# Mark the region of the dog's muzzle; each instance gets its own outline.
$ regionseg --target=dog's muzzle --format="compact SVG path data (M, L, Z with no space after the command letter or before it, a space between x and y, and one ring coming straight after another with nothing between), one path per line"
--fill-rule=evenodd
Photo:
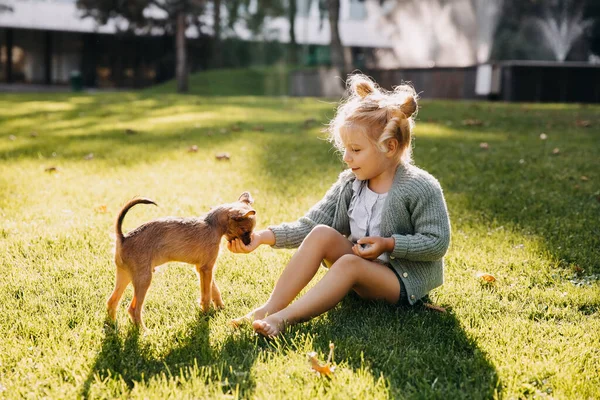
M244 235L241 238L242 242L247 246L248 245L251 243L251 236L249 233Z

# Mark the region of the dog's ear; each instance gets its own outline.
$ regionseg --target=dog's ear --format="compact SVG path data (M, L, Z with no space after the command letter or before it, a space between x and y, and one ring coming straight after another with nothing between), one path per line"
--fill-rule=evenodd
M249 192L246 191L242 193L238 200L238 201L246 203L250 205L251 203L252 205L254 201L252 197Z
M240 221L256 214L256 210L250 209L252 210L234 210L232 213L232 219L236 221Z

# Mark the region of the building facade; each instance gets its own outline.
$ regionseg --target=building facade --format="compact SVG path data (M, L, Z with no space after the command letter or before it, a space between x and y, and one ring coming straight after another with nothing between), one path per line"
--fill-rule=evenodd
M92 18L82 18L74 0L4 0L3 4L8 5L13 11L0 12L0 82L56 85L67 84L73 75L81 76L85 87L145 87L174 77L174 38L160 33L152 35L136 35L126 32L126 26L112 21L108 25L98 26ZM285 45L289 40L289 21L283 17L267 20L262 33L257 35L238 23L229 31L224 32L221 53L230 54L224 61L223 66L267 65L285 57ZM343 43L358 67L365 67L373 58L373 52L392 48L392 43L369 21L365 0L342 0L339 27ZM329 31L328 20L320 15L317 0L296 0L299 7L295 23L295 34L302 53L301 61L306 65L327 64L329 59ZM212 47L212 10L209 3L201 32L192 26L187 30L189 69L193 71L210 67Z

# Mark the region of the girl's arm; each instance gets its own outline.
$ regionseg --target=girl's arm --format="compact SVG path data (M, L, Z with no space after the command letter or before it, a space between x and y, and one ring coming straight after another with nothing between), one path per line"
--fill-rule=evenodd
M433 261L441 259L445 254L449 246L450 240L450 224L446 205L441 188L437 182L427 181L418 185L413 192L418 194L412 200L411 220L415 234L393 234L394 244L390 258L406 259L414 261Z

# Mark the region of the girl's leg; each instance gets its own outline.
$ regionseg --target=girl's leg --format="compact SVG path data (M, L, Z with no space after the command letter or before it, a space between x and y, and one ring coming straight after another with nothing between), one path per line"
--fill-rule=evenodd
M232 320L232 324L236 326L244 322L251 322L276 312L286 307L310 281L317 272L323 259L331 264L335 263L340 257L346 254L352 254L352 244L348 239L332 228L324 225L317 225L305 239L286 267L278 280L270 297L266 303L245 316Z
M368 299L382 299L395 305L400 297L400 284L394 272L389 267L349 254L341 257L335 262L323 278L310 290L298 300L280 311L253 322L253 327L257 332L269 337L275 336L281 332L285 326L308 320L323 313L337 305L350 290L354 290L362 297Z

